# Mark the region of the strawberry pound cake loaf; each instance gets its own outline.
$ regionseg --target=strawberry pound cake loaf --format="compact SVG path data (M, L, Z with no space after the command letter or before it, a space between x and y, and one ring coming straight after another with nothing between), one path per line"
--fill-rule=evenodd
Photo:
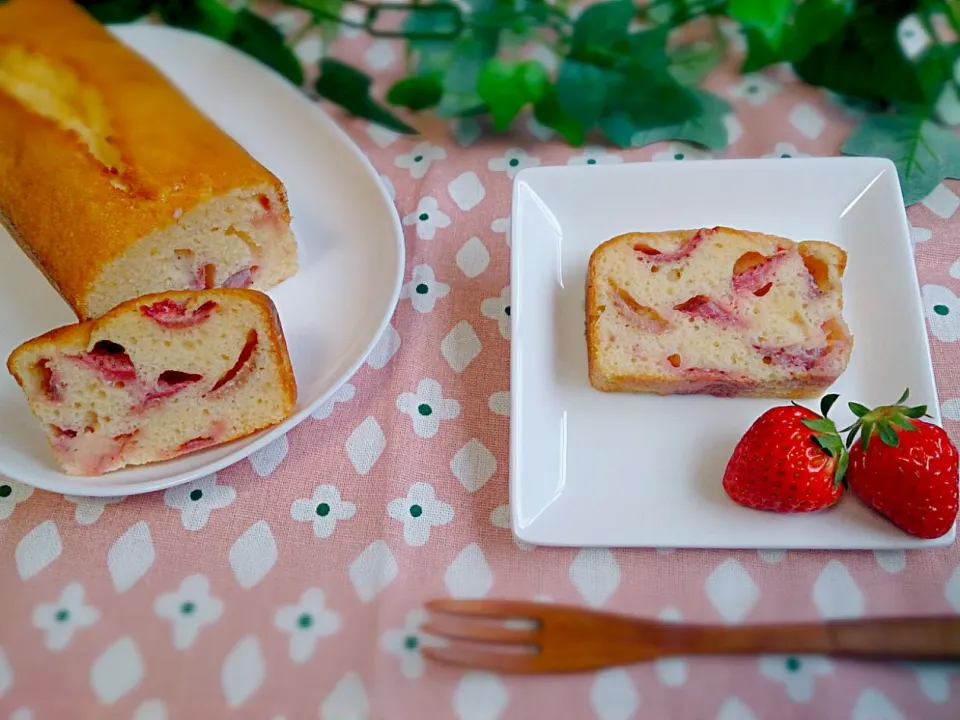
M817 397L846 370L854 341L842 316L842 277L847 257L844 251L830 243L815 241L795 242L785 238L721 227L653 233L630 233L613 238L596 249L590 258L586 292L586 328L590 383L599 391L795 398Z
M25 393L31 409L43 425L58 464L70 475L97 475L128 466L164 460L239 438L286 419L295 405L297 390L283 334L272 300L260 292L246 289L163 292L123 303L98 319L56 329L17 347L8 359L8 368Z

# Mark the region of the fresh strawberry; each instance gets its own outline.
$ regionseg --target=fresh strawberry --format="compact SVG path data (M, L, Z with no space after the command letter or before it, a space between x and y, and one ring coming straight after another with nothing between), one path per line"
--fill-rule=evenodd
M843 479L849 459L846 449L834 423L827 415L838 395L826 395L821 402L821 415L799 405L781 406L770 409L755 421L738 443L724 473L723 488L735 502L754 509L785 513L817 511L835 505L843 494Z
M920 419L926 412L926 406L907 407L905 403L909 394L907 390L896 404L871 410L856 403L849 403L850 409L859 418L850 429L847 445L850 449L850 463L847 479L849 487L863 502L909 534L926 539L941 537L951 529L958 515L958 452L942 428ZM859 442L855 442L858 431L860 435Z

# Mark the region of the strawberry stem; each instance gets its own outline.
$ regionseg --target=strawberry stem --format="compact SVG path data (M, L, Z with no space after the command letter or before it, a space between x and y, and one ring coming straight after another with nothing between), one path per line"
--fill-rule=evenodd
M822 416L815 419L802 420L803 424L814 432L810 438L828 455L837 460L834 476L835 487L842 483L849 464L849 454L841 436L833 420L829 419L827 415L839 397L837 394L828 394L821 400L820 407Z
M923 405L911 407L904 405L910 394L907 388L897 402L892 405L880 406L872 410L856 403L848 403L850 409L857 417L856 422L840 432L848 432L846 447L851 448L859 433L863 449L867 450L874 435L878 436L883 443L891 447L899 446L899 431L913 431L917 429L912 420L926 416L927 405Z

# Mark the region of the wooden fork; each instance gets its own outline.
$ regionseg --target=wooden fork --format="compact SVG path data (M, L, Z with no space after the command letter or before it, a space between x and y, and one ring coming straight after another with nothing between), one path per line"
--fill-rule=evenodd
M475 601L437 600L426 603L432 617L422 632L451 642L442 646L424 646L421 651L429 660L508 673L536 674L587 671L674 656L753 654L814 654L882 660L960 660L960 617L927 617L844 620L809 623L730 626L671 623L641 619L575 607L516 601Z

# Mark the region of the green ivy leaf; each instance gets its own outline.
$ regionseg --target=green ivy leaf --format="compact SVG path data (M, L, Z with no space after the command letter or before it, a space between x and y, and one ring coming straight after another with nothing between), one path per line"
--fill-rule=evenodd
M320 62L320 75L316 81L315 88L318 94L357 116L404 134L415 134L416 130L403 122L392 113L372 99L370 95L371 80L368 75L350 66L330 58L323 58Z
M960 178L960 139L947 130L920 116L906 115L869 116L854 132L840 150L845 154L859 156L876 156L888 158L896 164L905 204L910 205L919 201L929 195L945 177Z
M604 135L614 144L623 148L631 147L635 136L638 132L632 119L625 111L614 110L607 113L600 119L599 126Z
M669 70L671 74L677 81L687 85L697 85L705 80L709 73L723 61L725 53L725 47L723 43L709 40L703 40L680 46L670 51L669 58Z
M897 29L903 14L891 3L866 3L859 5L843 28L829 37L826 41L811 47L804 57L793 64L797 74L807 83L824 87L842 95L886 103L927 104L928 100L916 67L904 57L897 38Z
M794 14L789 23L784 27L779 43L775 43L756 27L748 27L744 30L747 43L747 54L741 69L744 73L756 72L770 65L785 61L797 62L806 57L815 46L826 42L846 26L850 19L850 0L806 0L796 6Z
M152 11L156 0L78 0L79 4L83 7L100 22L105 24L128 23L139 19Z
M701 106L697 99L696 90L678 83L669 73L650 69L642 65L632 65L621 75L620 82L612 90L611 96L615 98L618 108L624 110L633 120L638 130L647 130L692 120L701 112Z
M679 141L692 143L714 150L722 150L728 146L728 132L723 118L732 112L731 106L724 100L706 91L695 89L694 95L700 107L700 112L689 119L676 123L645 129L634 128L627 143L617 142L624 137L618 133L616 138L611 135L607 128L603 130L611 140L619 145L627 147L631 145L639 147L662 141Z
M779 48L792 9L794 5L794 0L729 0L729 14L745 26L756 30L767 42L774 49Z
M560 134L570 145L578 147L583 144L585 137L585 130L576 118L566 112L560 103L557 88L553 85L549 85L545 88L543 97L534 105L534 117L538 122Z
M626 39L630 22L638 11L631 0L611 0L611 1L594 4L585 9L576 20L570 43L570 57L576 59L586 59L594 53L596 48L608 48Z
M220 40L229 42L239 23L239 14L235 12L218 0L163 0L156 5L161 18L166 24L202 33Z
M571 117L586 130L593 129L606 107L609 89L620 81L617 73L572 59L566 59L561 63L556 82L556 91L559 104L564 114Z
M474 38L466 38L450 45L447 63L443 67L443 84L444 94L435 112L441 117L450 117L474 114L486 107L477 91L477 87L480 73L485 63L493 54L489 45L482 41Z
M794 22L788 35L787 59L795 62L801 60L816 46L826 42L846 26L850 20L852 3L848 0L806 0L796 7Z
M393 105L406 107L414 111L420 111L436 106L439 102L443 94L443 85L441 79L434 75L419 75L405 78L400 80L391 87L386 96L387 102Z
M624 41L610 46L617 52L625 56L627 64L639 64L649 68L667 70L675 60L675 54L680 55L680 61L684 62L683 56L684 48L692 46L682 46L673 50L668 56L667 47L670 29L667 25L629 34ZM686 61L690 60L689 56Z
M304 77L301 63L286 44L282 33L268 21L246 10L241 10L236 16L236 24L228 39L230 44L264 63L278 72L298 87L303 84Z
M954 30L958 33L960 33L960 0L945 0L945 8L947 12L947 16L953 26Z
M313 20L319 30L320 38L323 43L331 43L338 37L340 24L336 19L341 17L344 4L344 0L284 0L286 4L306 10L313 15Z
M743 28L744 36L746 40L747 47L745 59L741 66L740 71L745 74L757 72L771 65L781 62L785 59L783 53L773 47L760 32L753 28Z
M549 81L546 71L540 63L533 61L510 64L493 57L484 65L477 80L477 93L489 108L493 117L494 127L498 130L506 130L525 105L538 102L543 96Z
M947 84L953 82L954 62L960 60L960 46L956 45L948 47L937 44L931 46L916 62L916 73L926 105L932 105L936 103Z
M462 29L462 19L457 7L448 2L436 2L412 7L403 24L402 29L404 35L410 43L452 42L457 38Z

